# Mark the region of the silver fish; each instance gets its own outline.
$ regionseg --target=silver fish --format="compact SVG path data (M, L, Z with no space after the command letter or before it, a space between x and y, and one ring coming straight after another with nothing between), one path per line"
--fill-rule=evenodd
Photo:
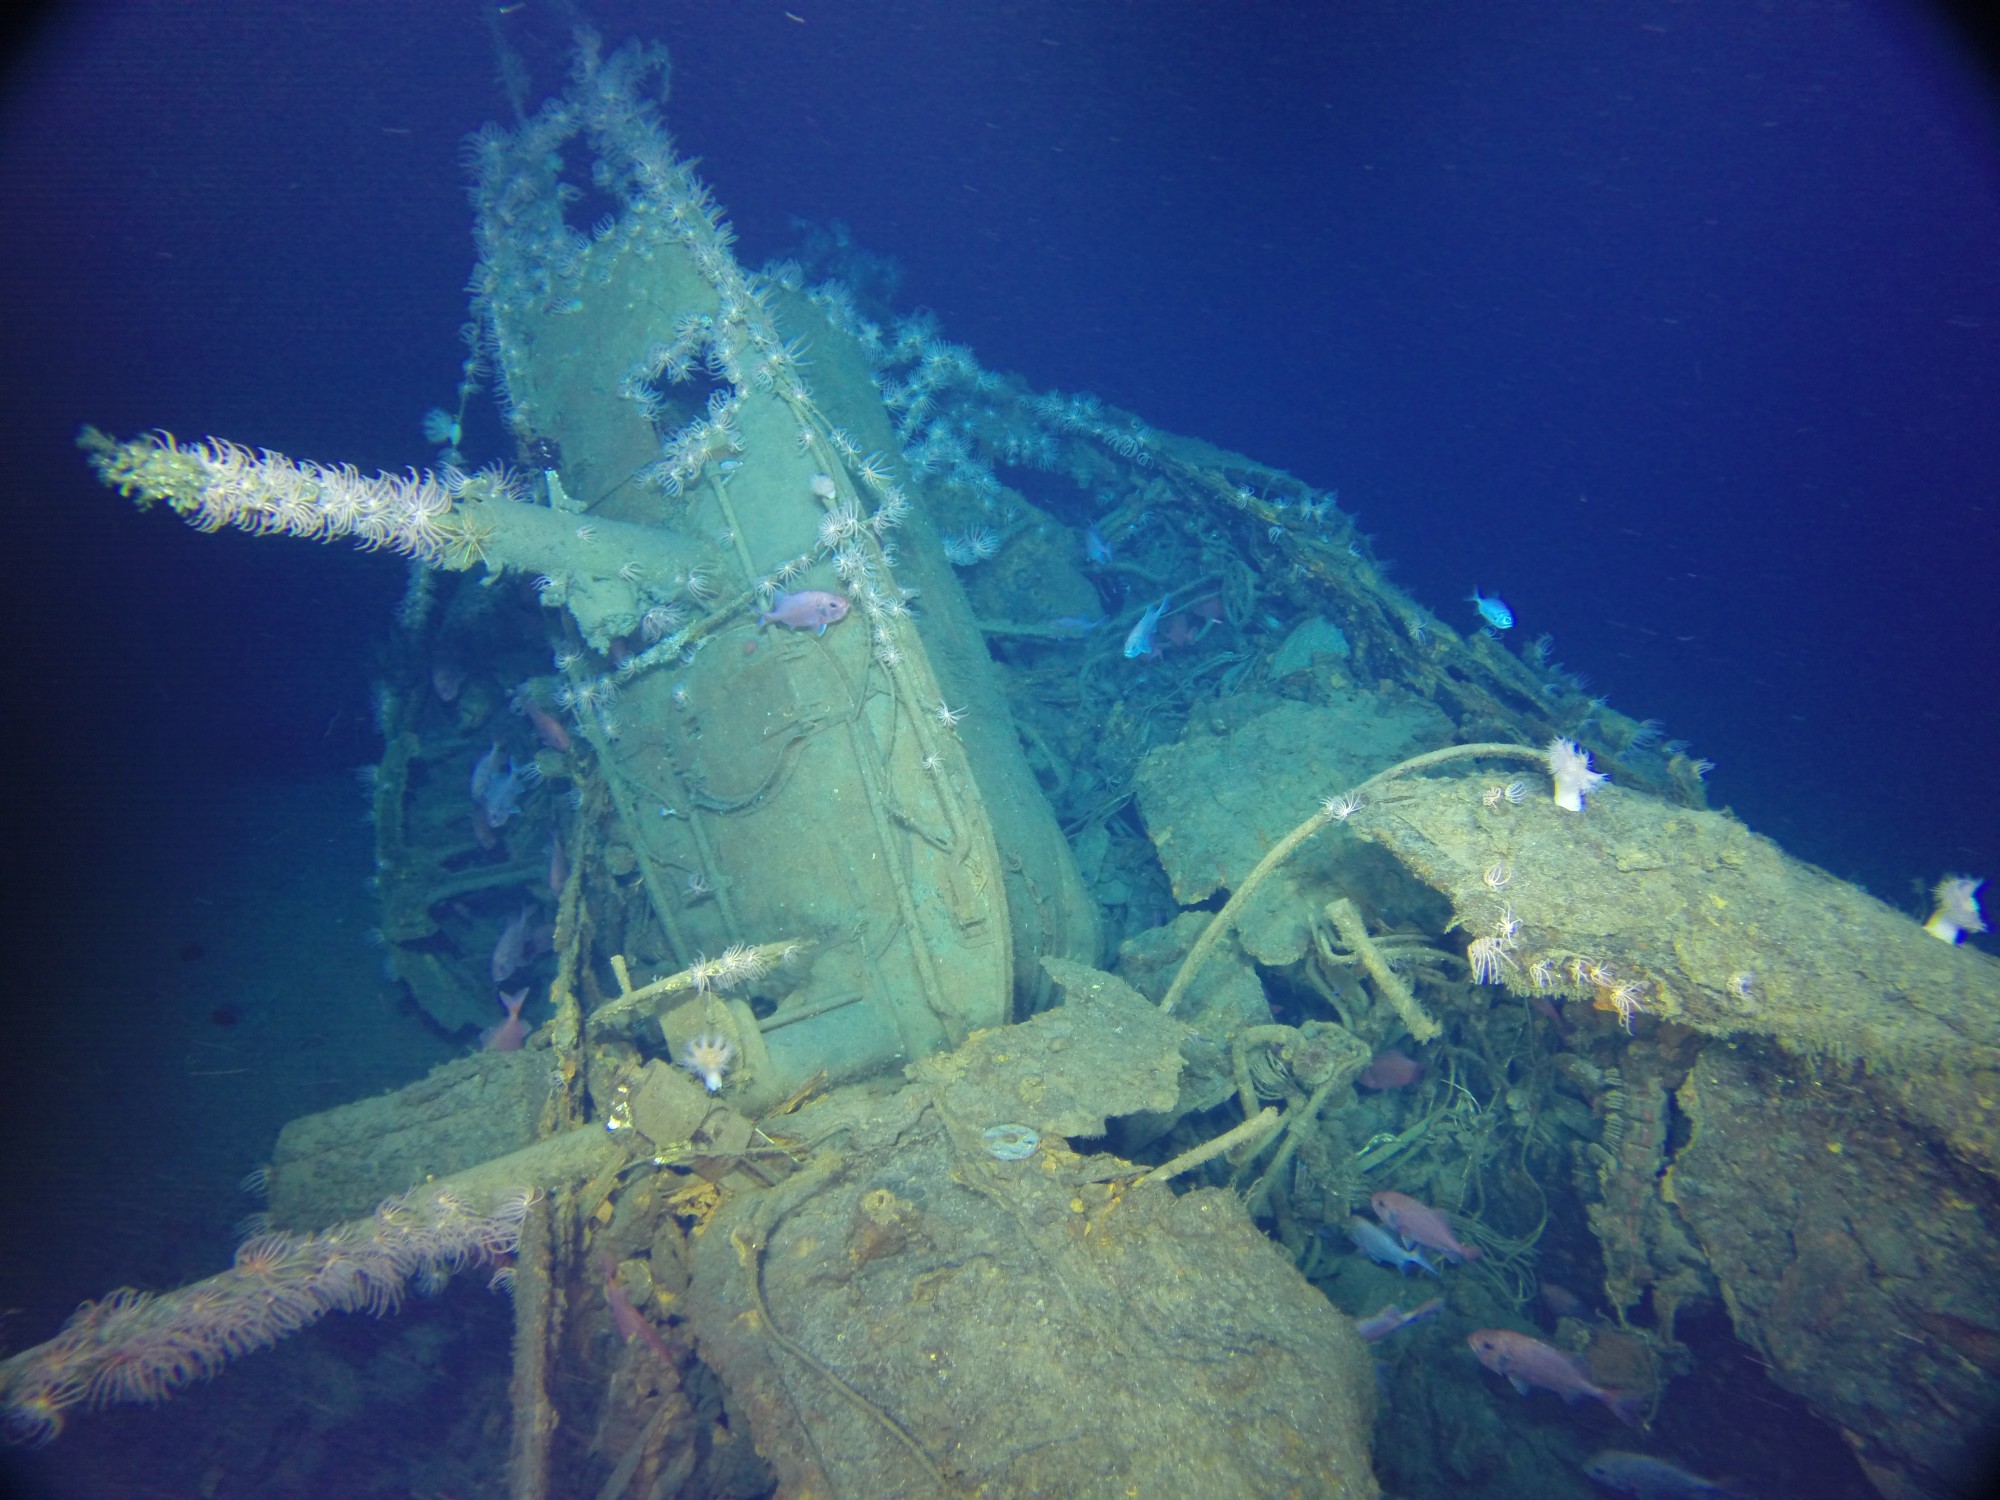
M1372 1316L1355 1319L1356 1330L1366 1342L1375 1343L1412 1323L1436 1314L1443 1307L1443 1298L1434 1297L1407 1313L1396 1304L1388 1305Z
M1743 1491L1731 1481L1709 1481L1662 1459L1630 1452L1609 1450L1596 1454L1584 1466L1585 1473L1605 1487L1640 1500L1698 1500L1702 1497L1742 1495Z
M1124 644L1124 656L1129 659L1158 654L1153 642L1153 635L1167 608L1171 594L1162 597L1161 601L1147 610L1129 633Z
M496 984L505 981L524 965L527 957L528 939L527 923L533 908L524 905L498 936L490 961L490 974Z
M1407 1248L1392 1234L1382 1226L1356 1216L1349 1220L1348 1233L1356 1247L1377 1263L1398 1268L1400 1275L1412 1264L1431 1274L1437 1274L1434 1266L1423 1258L1419 1250Z

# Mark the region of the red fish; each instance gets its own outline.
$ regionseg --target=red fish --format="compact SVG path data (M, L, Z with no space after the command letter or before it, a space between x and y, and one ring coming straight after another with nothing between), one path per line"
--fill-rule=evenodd
M1401 1193L1383 1190L1372 1195L1371 1206L1378 1220L1401 1236L1405 1242L1436 1250L1457 1261L1470 1261L1480 1257L1479 1247L1463 1245L1452 1232L1448 1219L1443 1213Z
M1356 1078L1356 1086L1365 1090L1384 1091L1406 1087L1422 1078L1425 1070L1424 1063L1409 1056L1397 1048L1389 1048L1377 1054Z
M521 700L522 711L529 720L544 745L559 752L565 752L570 748L571 740L567 730L557 719L531 697L524 694Z
M1218 623L1224 618L1224 607L1219 595L1209 595L1184 606L1186 613L1178 613L1163 625L1160 636L1166 644L1182 647L1198 642ZM1197 627L1190 616L1201 617L1201 622Z
M1598 1387L1591 1380L1584 1362L1578 1357L1513 1330L1489 1329L1472 1332L1467 1342L1483 1367L1506 1377L1523 1396L1536 1387L1552 1390L1570 1403L1584 1396L1601 1401L1627 1426L1639 1426L1646 1405L1642 1396Z
M482 1050L509 1052L522 1049L529 1027L520 1014L529 990L524 988L516 992L500 994L499 999L507 1011L507 1019L481 1033L480 1042Z
M618 1261L608 1253L601 1255L607 1302L611 1310L614 1325L623 1341L630 1343L636 1336L670 1365L674 1361L671 1351L656 1329L636 1309L617 1281Z
M1548 1281L1541 1281L1538 1288L1540 1297L1545 1306L1558 1317L1585 1317L1588 1307L1577 1295L1559 1284Z
M762 625L774 622L795 630L813 630L822 636L827 626L844 618L849 610L849 602L841 596L819 590L806 590L793 593L777 593L772 608L761 613L758 623Z

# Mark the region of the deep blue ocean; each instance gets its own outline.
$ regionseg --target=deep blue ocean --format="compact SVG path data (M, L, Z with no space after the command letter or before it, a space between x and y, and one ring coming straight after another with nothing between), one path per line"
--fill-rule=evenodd
M1920 919L1940 876L2000 877L2000 116L1992 78L1948 21L1912 3L1162 4L672 0L591 8L607 39L658 38L674 58L668 122L740 232L739 258L753 266L830 221L900 268L899 305L927 309L986 366L1109 403L1335 490L1413 597L1469 631L1476 584L1614 704L1713 760L1709 796L1761 834ZM7 463L10 1004L3 1341L32 1343L77 1302L126 1281L197 1276L227 1261L239 1178L292 1115L393 1087L462 1049L399 1012L366 947L370 842L352 772L379 754L368 685L405 565L337 547L196 532L102 489L73 446L84 421L125 436L156 427L390 471L431 461L420 418L454 394L472 255L460 139L504 110L484 10L465 1L221 4L72 5L18 42L0 101L0 453ZM568 12L529 0L499 18L548 93L560 82ZM491 405L474 405L465 444L476 459L507 456ZM115 1417L170 1433L213 1394L199 1388L161 1410Z

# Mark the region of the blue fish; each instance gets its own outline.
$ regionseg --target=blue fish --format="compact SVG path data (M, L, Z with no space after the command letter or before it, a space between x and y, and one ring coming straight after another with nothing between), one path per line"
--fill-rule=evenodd
M1124 656L1129 659L1159 654L1153 643L1153 635L1167 608L1171 594L1167 594L1157 604L1148 609L1130 631L1124 645Z
M1091 563L1100 565L1110 563L1114 556L1113 549L1103 537L1097 525L1093 523L1088 527L1085 538L1086 559Z
M1371 1259L1381 1264L1397 1267L1401 1275L1412 1265L1432 1274L1437 1275L1435 1267L1425 1260L1419 1250L1405 1247L1398 1238L1381 1225L1357 1216L1349 1220L1348 1233L1354 1244Z
M1516 621L1511 610L1498 596L1483 596L1475 585L1473 593L1467 599L1474 604L1477 612L1492 628L1503 631L1512 627Z

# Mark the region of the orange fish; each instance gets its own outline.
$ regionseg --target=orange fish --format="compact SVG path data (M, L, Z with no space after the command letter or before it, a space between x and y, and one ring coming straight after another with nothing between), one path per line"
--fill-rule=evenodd
M506 1020L481 1032L480 1041L481 1050L502 1051L517 1051L522 1049L529 1027L520 1014L529 990L524 988L519 991L501 994L499 998L507 1013Z
M1448 1219L1442 1212L1399 1192L1383 1191L1371 1195L1371 1206L1378 1220L1401 1236L1406 1243L1438 1250L1457 1262L1478 1259L1481 1253L1478 1247L1463 1245L1452 1232Z
M1646 1403L1641 1395L1596 1387L1580 1358L1516 1331L1484 1328L1469 1335L1468 1344L1483 1366L1506 1377L1523 1396L1535 1387L1550 1389L1571 1403L1583 1396L1599 1400L1628 1426L1640 1426Z

